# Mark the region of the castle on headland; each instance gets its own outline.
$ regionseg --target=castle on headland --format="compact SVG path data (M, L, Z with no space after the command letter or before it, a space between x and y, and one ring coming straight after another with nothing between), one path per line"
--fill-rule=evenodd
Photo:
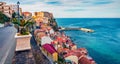
M46 57L47 56L51 61L55 62L62 64L66 63L77 64L96 64L94 60L88 55L88 51L84 48L77 48L77 45L74 43L73 42L70 38L70 37L65 34L65 33L58 30L56 31L53 27L53 26L57 27L57 24L52 14L48 12L47 13L45 12L35 12L35 16L32 16L35 18L36 22L36 23L39 28L38 28L34 31L34 35L38 45Z

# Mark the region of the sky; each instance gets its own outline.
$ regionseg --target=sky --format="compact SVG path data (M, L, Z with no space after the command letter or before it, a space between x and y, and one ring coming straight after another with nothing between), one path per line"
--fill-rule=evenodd
M59 18L120 18L120 0L18 0L20 3L20 7L21 7L23 11L28 11L32 12L32 13L36 11L36 12L43 11L47 11L53 13L54 17ZM0 0L6 2L8 3L6 4L16 4L17 1L15 0Z

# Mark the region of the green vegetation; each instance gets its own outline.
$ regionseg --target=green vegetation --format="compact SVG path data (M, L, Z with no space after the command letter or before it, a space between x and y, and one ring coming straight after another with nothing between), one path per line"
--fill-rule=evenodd
M50 22L50 26L52 26L52 28L56 31L58 31L58 26L56 20L53 18L49 19Z
M13 13L12 16L12 23L16 25L14 26L19 30L17 31L21 34L19 35L28 35L30 30L35 22L33 22L35 21L31 18L27 20L25 20L21 15L20 17L20 21L18 20L16 16L18 15L15 13Z
M0 23L3 24L6 22L10 22L10 18L6 16L6 15L1 12L0 13Z
M21 36L22 35L28 35L29 33L29 27L33 25L34 23L32 19L27 20L21 19L20 22L15 18L13 18L12 23L13 23L18 26L19 26Z
M54 64L56 63L61 64L65 64L65 62L64 58L61 57L63 56L58 56L58 61L54 62Z

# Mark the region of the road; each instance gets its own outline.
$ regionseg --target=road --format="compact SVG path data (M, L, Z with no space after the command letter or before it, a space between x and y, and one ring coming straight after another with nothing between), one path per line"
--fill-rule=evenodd
M6 26L8 27L4 27L0 28L0 64L11 64L13 55L14 55L15 47L16 47L15 38L14 39L15 33L18 31L12 26Z

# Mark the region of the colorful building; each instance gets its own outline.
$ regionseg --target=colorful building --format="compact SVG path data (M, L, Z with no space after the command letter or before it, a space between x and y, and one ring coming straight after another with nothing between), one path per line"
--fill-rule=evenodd
M94 60L91 58L85 57L81 57L83 58L79 59L79 64L96 64Z
M42 12L34 12L34 16L44 17L44 13Z
M46 24L50 23L49 20L49 19L53 18L53 17L52 13L42 11L40 12L34 12L34 14L33 18L35 19L37 27L38 26L39 26L41 22L45 23Z
M44 17L47 17L49 19L53 18L53 14L48 12L42 12L44 13Z
M8 14L12 15L12 13L15 13L13 12L18 13L18 7L16 6L18 5L12 5L14 4L7 5L6 2L0 2L0 11L4 13L10 13ZM19 9L20 11L19 12L21 16L22 13L22 8Z
M43 22L44 13L42 12L34 12L34 16L33 17L36 23L36 26L40 26L40 23Z
M61 51L65 53L64 56L65 60L68 60L72 62L75 62L75 64L85 64L89 63L87 64L95 64L95 63L92 59L92 58L87 55L87 50L84 48L80 48L75 50L71 50ZM85 60L84 58L85 56ZM82 61L81 62L81 60L82 60ZM84 60L84 61L83 62L83 60ZM87 62L87 63L86 63L86 62Z
M32 13L28 12L22 12L22 14L23 18L27 20L31 18L32 18Z
M11 6L5 4L7 3L4 2L0 2L0 11L4 13L9 13L11 16L12 12Z
M42 45L42 52L47 56L48 56L49 59L52 59L52 61L58 61L58 54L54 47L50 44L46 44Z
M68 60L75 63L76 64L78 64L78 57L75 55L70 55L66 57L65 56L65 60Z

